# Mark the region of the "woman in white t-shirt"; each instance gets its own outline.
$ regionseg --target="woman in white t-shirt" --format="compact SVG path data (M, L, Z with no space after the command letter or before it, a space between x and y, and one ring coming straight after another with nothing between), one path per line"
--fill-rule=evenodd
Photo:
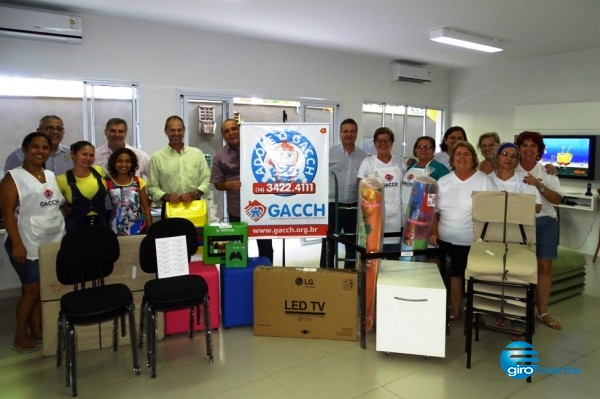
M538 162L545 149L542 135L537 132L526 131L519 134L515 142L519 147L521 156L517 172L523 182L536 188L540 195L542 205L541 210L536 216L536 253L538 264L537 301L537 318L548 327L557 330L562 329L561 325L548 313L548 303L550 295L552 279L551 272L553 259L557 258L557 252L559 236L559 231L557 214L553 206L562 202L562 197L560 183L557 176L547 173L543 165Z
M450 316L451 320L461 319L463 313L464 277L468 256L473 239L472 204L471 194L476 191L491 191L494 187L486 174L478 170L478 160L476 152L472 145L466 141L458 141L450 150L451 173L440 178L438 182L439 187L437 209L430 232L430 243L440 248L443 252L440 258L443 268L447 267L445 260L446 254L451 258L450 306Z
M401 233L402 223L401 198L401 182L406 168L402 161L391 152L394 141L394 134L391 129L384 127L379 127L374 134L374 143L377 151L377 155L370 155L363 160L359 168L357 175L358 179L362 179L372 173L376 173L382 180L384 184L385 220L384 232L388 233L393 232ZM400 251L400 246L401 238L399 234L398 237L388 237L384 239L383 251Z
M539 213L541 209L541 197L538 191L534 187L523 182L523 178L516 174L515 170L519 164L519 158L520 156L518 146L512 143L505 142L500 144L492 157L492 164L496 171L488 175L498 190L504 192L509 192L526 194L530 194L536 196L535 207L535 212Z

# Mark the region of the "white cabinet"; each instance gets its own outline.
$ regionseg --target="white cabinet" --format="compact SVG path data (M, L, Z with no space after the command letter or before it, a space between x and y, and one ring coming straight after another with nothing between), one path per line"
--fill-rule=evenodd
M377 288L376 333L376 351L440 357L445 357L446 323L446 291L443 281L436 264L430 263L393 261L381 261L378 275Z
M597 195L595 194L588 196L583 194L573 193L564 193L563 198L561 204L557 205L557 207L578 210L594 212L596 211Z

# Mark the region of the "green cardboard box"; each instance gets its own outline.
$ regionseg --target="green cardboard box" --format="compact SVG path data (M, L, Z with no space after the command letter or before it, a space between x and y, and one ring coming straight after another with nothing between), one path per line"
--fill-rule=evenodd
M240 243L247 244L248 236L248 232L247 223L243 222L236 222L232 223L211 223L207 224L203 227L204 245L203 262L206 264L225 264L228 257L226 253L227 244L234 243Z
M225 268L247 268L247 244L240 242L232 242L226 244L226 251Z

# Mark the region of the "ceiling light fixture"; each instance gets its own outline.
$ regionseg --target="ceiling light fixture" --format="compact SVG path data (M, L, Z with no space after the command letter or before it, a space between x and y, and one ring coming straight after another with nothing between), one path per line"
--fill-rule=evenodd
M487 38L463 32L448 28L440 28L429 31L429 36L430 40L451 45L457 46L479 51L491 53L503 51L503 47L502 43L494 39Z

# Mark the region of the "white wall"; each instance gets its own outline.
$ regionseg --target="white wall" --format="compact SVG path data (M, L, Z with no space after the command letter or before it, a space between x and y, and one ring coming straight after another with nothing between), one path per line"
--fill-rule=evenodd
M600 62L600 50L588 51L500 64L490 67L456 70L451 73L451 123L464 126L473 142L481 133L492 130L496 131L505 139L512 139L515 133L514 116L516 107L520 105L583 102L600 100L600 73L597 66ZM575 129L582 126L571 126ZM600 126L596 127L600 134Z
M551 129L551 126L536 126L536 122L526 123L521 113L515 122L515 111L519 106L535 104L553 104L562 103L566 106L548 106L548 118L556 118L556 112L561 112L562 121L556 129L569 130L586 129L586 134L600 134L600 124L596 113L577 113L569 103L583 103L600 101L600 49L527 60L486 67L459 70L451 72L451 102L450 113L452 123L465 127L471 142L475 142L480 134L487 131L497 131L503 140L513 140L515 134L520 132L519 128L529 124L528 129L542 131ZM561 216L561 244L574 248L588 254L593 254L598 238L599 213L592 214L584 211L563 210ZM560 179L564 192L585 193L586 182ZM600 181L592 182L594 194L599 186ZM536 114L531 120L539 119L540 115Z
M149 154L166 145L163 128L166 117L179 113L178 90L211 92L284 99L296 99L300 97L320 98L340 102L342 118L353 117L361 124L362 104L365 99L420 106L445 107L449 102L449 73L442 68L431 68L433 82L429 84L417 84L391 81L390 65L393 60L250 39L175 27L133 22L121 19L83 15L84 39L81 45L70 45L31 40L0 37L0 75L57 78L130 81L139 83L142 148ZM35 127L42 114L54 114L54 110L40 110L40 114L30 124ZM65 126L71 132L81 132L83 126L74 126L70 123ZM0 141L6 142L6 133L0 130ZM3 120L2 125L11 125L11 120ZM17 146L11 142L10 149Z
M390 64L392 60L245 38L182 28L134 22L120 19L83 15L84 39L81 45L68 45L22 39L0 38L0 73L30 77L56 77L134 81L140 83L142 147L150 154L166 144L163 127L166 116L179 113L176 95L178 89L250 95L271 98L294 99L301 97L321 98L339 102L342 107L342 117L354 117L360 122L362 101L366 99L381 100L395 103L443 107L449 103L449 73L442 68L431 68L433 82L429 84L391 82Z

